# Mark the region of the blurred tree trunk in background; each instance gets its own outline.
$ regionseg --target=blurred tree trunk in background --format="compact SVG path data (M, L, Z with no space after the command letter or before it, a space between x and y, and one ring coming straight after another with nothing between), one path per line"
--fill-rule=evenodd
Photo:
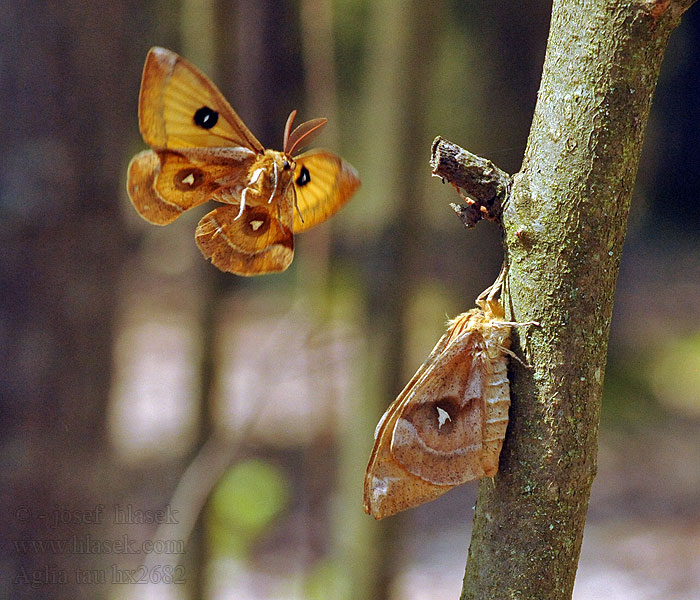
M301 29L301 42L300 47L303 63L306 102L304 114L300 115L299 123L311 118L324 117L329 120L323 131L323 145L337 152L342 151L339 136L339 110L337 92L334 45L333 18L331 0L302 0L299 7L298 19ZM298 272L299 285L298 290L303 293L320 309L328 313L330 308L328 304L330 258L332 223L313 229L299 240L305 259Z
M2 441L2 536L13 560L2 564L5 597L97 598L96 588L75 584L74 557L67 553L45 554L12 552L11 540L47 540L85 534L84 524L77 519L55 527L50 517L55 510L92 511L100 504L108 505L114 477L106 461L104 415L110 381L113 315L117 297L115 290L123 259L129 248L121 220L127 132L133 130L135 103L113 104L113 98L135 91L143 55L130 41L142 3L115 0L85 3L5 2L0 23L1 119L0 232L3 255L0 285L3 295L0 337L2 372L0 379L0 437ZM43 580L59 582L64 569L69 577L66 585L42 585L35 589L22 582L36 571ZM82 568L97 568L109 555L87 554L80 559ZM90 530L99 539L100 524ZM29 512L17 515L17 508L25 506Z
M195 306L188 307L198 313L196 321L198 331L192 333L201 341L200 382L198 398L200 419L197 446L201 449L215 430L211 414L212 395L215 388L217 375L216 363L217 319L216 311L222 300L227 282L227 275L200 260L199 252L192 243L190 251L197 255L195 271L201 271L197 289L199 298ZM215 0L182 0L179 28L182 54L211 78L214 82L218 81L216 64L217 4ZM206 598L207 583L205 566L208 558L206 534L203 525L203 510L187 542L187 552L183 558L187 561L188 582L192 587L192 597L200 599ZM206 467L205 480L209 480L216 464L226 465L227 450L224 446L218 463L212 460ZM190 227L187 233L183 232L184 239L192 238L191 224L186 222ZM186 285L186 279L191 273L185 273L181 284ZM209 486L200 485L200 494ZM223 475L224 470L220 470L219 476ZM189 497L188 504L194 504ZM196 509L202 508L197 502ZM184 536L178 539L188 539Z
M363 162L358 165L365 189L372 191L368 220L387 224L377 232L376 225L367 227L371 242L367 245L368 285L370 292L366 308L368 349L365 385L362 391L364 407L354 426L363 431L372 431L379 417L404 385L406 314L416 287L416 245L420 245L420 186L415 185L416 172L429 173L425 155L418 151L422 139L427 138L424 108L429 91L432 26L440 13L441 3L428 3L417 0L402 3L400 10L392 0L382 0L372 4L368 22L366 56L366 77L359 122L359 138L372 141L363 154ZM380 523L370 523L372 531L366 542L373 549L366 579L373 593L364 597L389 598L391 584L399 567L396 559L403 516ZM363 465L369 455L372 440L366 440ZM388 220L372 212L378 209L388 212ZM358 491L363 490L358 476Z

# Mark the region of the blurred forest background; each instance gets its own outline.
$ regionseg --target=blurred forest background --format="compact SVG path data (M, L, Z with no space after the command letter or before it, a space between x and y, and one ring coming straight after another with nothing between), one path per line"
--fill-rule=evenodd
M551 7L549 2L378 0L109 0L56 2L0 1L0 210L2 311L0 321L0 510L0 597L72 599L426 599L459 597L477 484L463 485L435 502L379 523L362 513L362 483L375 423L442 334L445 320L471 307L475 296L496 278L502 259L499 231L489 223L466 232L447 204L458 197L429 172L430 141L440 134L512 173L519 169L538 89ZM647 133L618 286L605 389L599 463L574 599L687 599L700 597L700 11L694 7L671 38ZM301 120L325 115L331 122L318 143L339 152L358 169L364 183L359 192L332 221L298 238L296 259L287 273L247 279L221 273L202 259L192 236L205 207L162 229L140 220L125 194L126 164L144 145L138 133L137 100L143 59L152 45L166 46L190 59L213 79L264 146L280 149L285 116L298 107Z

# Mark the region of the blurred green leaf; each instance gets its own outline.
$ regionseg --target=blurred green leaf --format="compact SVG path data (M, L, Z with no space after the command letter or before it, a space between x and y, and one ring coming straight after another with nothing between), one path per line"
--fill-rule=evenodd
M280 514L287 504L289 495L288 484L278 468L263 460L252 459L240 462L231 468L220 481L211 498L209 509L209 522L212 544L222 552L240 555L245 552L249 544Z
M603 408L601 417L603 425L624 428L646 426L656 423L665 416L663 409L658 403L646 380L640 375L644 370L642 359L624 361L612 358L606 368L603 395Z
M307 577L304 587L305 596L306 600L325 600L329 598L336 600L349 600L351 596L352 584L348 570L340 565L337 561L331 560L325 560L316 564Z
M691 416L700 417L700 332L691 336L673 340L660 347L660 351L652 360L650 367L646 372L649 383L660 403L674 410L679 411Z

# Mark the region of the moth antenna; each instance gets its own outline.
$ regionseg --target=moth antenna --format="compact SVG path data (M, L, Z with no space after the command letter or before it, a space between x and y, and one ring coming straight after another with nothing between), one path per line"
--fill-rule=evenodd
M287 148L289 143L289 139L292 128L293 122L298 111L295 108L290 114L285 125L283 141L283 148L286 154L287 152Z
M304 148L317 136L329 120L325 118L319 118L304 122L300 125L290 134L284 147L284 152L290 156Z
M495 282L485 290L480 296L485 296L487 302L491 303L497 294L501 291L507 270L506 264L504 263L501 268L500 272Z

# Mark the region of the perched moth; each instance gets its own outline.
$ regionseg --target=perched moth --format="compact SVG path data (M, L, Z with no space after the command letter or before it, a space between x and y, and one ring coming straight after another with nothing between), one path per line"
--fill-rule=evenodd
M504 320L504 310L496 295L500 290L504 275L503 271L497 281L476 299L477 307L460 315L448 323L448 328L427 359L382 417L375 430L375 442L366 473L364 488L364 511L378 519L435 499L453 487L484 476L493 476L497 472L499 456L507 427L510 402L506 355L509 351L511 326L516 324Z
M266 150L247 128L214 84L192 64L167 49L155 47L149 51L144 65L139 100L139 125L144 140L152 149L137 154L129 163L127 187L130 199L141 216L152 224L167 225L187 210L213 199L223 204L205 215L197 225L195 238L204 256L221 270L247 276L286 270L294 257L294 235L326 220L346 202L361 184L353 167L332 152L313 150L297 155L321 130L328 119L313 119L291 130L296 111L290 114L284 130L283 151Z

